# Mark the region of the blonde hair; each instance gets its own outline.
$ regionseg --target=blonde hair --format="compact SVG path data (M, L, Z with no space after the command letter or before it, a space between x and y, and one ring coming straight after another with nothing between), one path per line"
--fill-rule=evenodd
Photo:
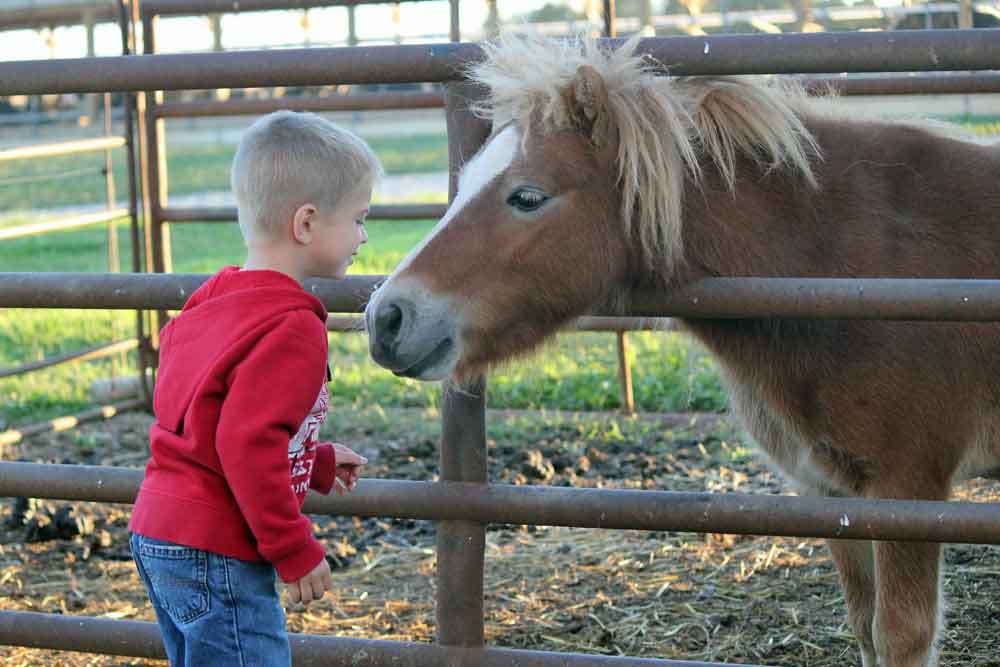
M262 234L271 236L278 232L300 206L309 202L321 209L334 209L347 197L363 188L370 189L382 172L378 158L364 141L352 133L315 114L279 111L258 119L244 134L236 151L231 170L231 185L237 201L239 226L246 242Z
M485 59L468 67L467 76L488 89L487 98L473 109L497 127L512 121L529 128L535 120L548 130L572 128L577 121L568 100L581 66L590 66L601 76L608 95L597 141L604 141L614 129L618 137L617 171L622 194L622 219L629 234L638 233L648 264L665 257L672 267L682 260L682 211L685 180L702 184L702 154L715 164L730 190L735 187L737 155L745 155L766 169L790 166L811 186L817 185L810 162L820 158L818 146L799 116L806 97L789 90L729 77L678 79L664 76L664 67L653 59L637 55L638 35L616 50L605 48L587 35L561 41L534 36L503 35L498 41L484 44Z

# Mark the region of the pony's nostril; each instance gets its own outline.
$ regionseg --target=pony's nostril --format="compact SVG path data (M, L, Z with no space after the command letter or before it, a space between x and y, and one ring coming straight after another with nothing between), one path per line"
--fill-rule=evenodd
M396 303L389 303L381 308L376 318L376 329L378 332L378 338L383 347L387 348L395 342L399 335L403 322L403 310Z

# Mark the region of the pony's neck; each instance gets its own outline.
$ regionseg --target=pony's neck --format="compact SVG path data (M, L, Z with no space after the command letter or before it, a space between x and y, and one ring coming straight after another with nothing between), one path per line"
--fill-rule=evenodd
M738 162L735 191L728 191L717 171L705 163L703 186L688 185L685 193L683 230L685 261L673 278L674 285L709 276L872 277L995 277L1000 275L1000 252L988 237L1000 223L1000 207L987 184L1000 179L1000 151L907 125L830 119L807 119L807 125L821 147L823 159L814 166L818 187L814 189L788 171L778 170L765 174L747 159Z

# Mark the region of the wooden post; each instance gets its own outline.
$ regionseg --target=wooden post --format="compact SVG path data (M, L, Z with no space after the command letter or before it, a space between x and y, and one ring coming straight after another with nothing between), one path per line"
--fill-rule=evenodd
M88 58L96 56L95 41L95 30L96 16L94 7L88 7L83 10L82 20L86 33L86 50ZM88 125L95 122L98 110L98 94L87 94L85 103L86 115L86 124Z
M629 348L627 336L627 332L620 330L617 334L617 341L619 381L621 408L622 412L626 414L631 415L635 413L635 409L631 369L629 359Z
M971 0L959 0L959 4L958 27L961 29L969 29L973 28L973 9Z

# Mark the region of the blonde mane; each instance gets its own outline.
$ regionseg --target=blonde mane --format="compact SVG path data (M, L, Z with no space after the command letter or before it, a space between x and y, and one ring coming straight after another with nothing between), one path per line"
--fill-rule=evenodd
M675 78L663 76L665 68L651 58L634 55L639 38L633 38L616 51L602 48L595 39L586 36L564 41L512 35L484 45L485 59L468 67L467 77L489 89L487 99L475 107L475 111L498 127L511 121L528 128L533 120L549 131L573 128L577 123L569 98L582 66L592 67L602 78L607 93L606 118L596 120L608 131L593 135L595 143L611 137L617 140L617 171L622 194L622 218L628 234L638 232L647 261L661 270L666 259L668 270L682 260L682 200L686 177L698 186L702 184L701 156L714 163L731 191L735 188L737 156L749 157L765 170L788 167L814 188L816 184L810 161L820 156L817 144L798 116L804 95L735 78Z

